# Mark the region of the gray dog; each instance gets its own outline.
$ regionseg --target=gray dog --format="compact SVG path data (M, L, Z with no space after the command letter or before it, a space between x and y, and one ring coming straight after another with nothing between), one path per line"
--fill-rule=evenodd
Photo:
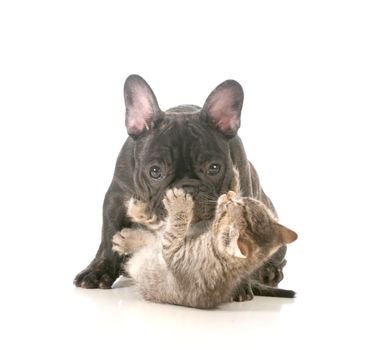
M127 203L132 196L149 204L151 213L161 219L166 215L162 201L168 189L178 187L192 195L195 204L194 221L206 220L213 217L218 196L229 191L233 175L233 166L239 170L242 196L250 196L263 202L276 214L272 204L261 188L255 168L248 161L241 141L237 134L240 124L240 118L244 95L241 85L233 80L228 80L219 85L208 97L203 108L191 105L182 105L163 112L159 108L156 97L148 84L140 76L130 75L125 82L124 93L126 109L126 125L129 136L118 157L112 182L104 198L102 239L96 256L86 269L79 273L74 280L76 286L87 288L109 288L121 273L120 269L123 258L112 251L112 236L125 227L131 227L132 223L127 214ZM251 279L270 286L277 286L283 277L282 270L285 264L286 247L284 245L268 262L252 275ZM251 288L250 277L237 290L234 300L245 300Z

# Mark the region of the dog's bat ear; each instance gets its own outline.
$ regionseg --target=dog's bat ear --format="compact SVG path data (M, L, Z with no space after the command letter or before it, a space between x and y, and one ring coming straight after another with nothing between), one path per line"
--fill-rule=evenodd
M235 136L240 126L240 119L244 96L243 90L240 84L234 80L226 80L214 89L208 97L202 109L202 117L210 124L226 136L231 137Z
M160 117L161 113L157 100L151 88L143 78L137 75L130 75L126 80L124 86L124 95L126 110L125 124L129 135L133 137L137 137L147 130L151 129L157 118Z

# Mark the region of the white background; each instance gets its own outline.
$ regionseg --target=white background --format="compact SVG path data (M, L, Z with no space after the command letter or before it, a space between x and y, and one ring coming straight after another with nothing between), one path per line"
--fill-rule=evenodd
M372 1L138 1L1 1L0 8L0 127L1 283L0 312L2 348L101 348L105 347L202 348L206 347L279 349L373 348L374 282L374 199L375 35L374 6ZM290 247L282 287L295 289L299 295L294 301L263 298L240 304L230 304L209 312L143 302L134 287L102 291L77 289L72 286L73 277L91 261L100 242L102 200L111 179L117 155L126 137L122 89L125 78L133 72L142 75L153 88L162 110L184 102L201 105L214 87L227 78L238 79L245 91L241 136L249 158L257 168L264 188L278 210L281 222L299 233L299 240Z

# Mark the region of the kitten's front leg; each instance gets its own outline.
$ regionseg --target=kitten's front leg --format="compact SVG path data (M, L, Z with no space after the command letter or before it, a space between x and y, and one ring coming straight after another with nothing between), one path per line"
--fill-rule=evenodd
M163 255L167 262L171 262L172 258L177 258L177 254L179 250L184 247L184 243L186 235L193 217L193 211L194 203L192 197L181 189L177 189L167 190L163 203L167 211L166 229L162 237Z
M156 230L160 229L163 224L163 222L159 220L155 214L151 213L150 209L148 204L142 201L136 199L132 197L128 202L128 206L127 215L131 218L133 222L143 225L152 230Z
M167 211L167 230L170 229L174 230L176 235L185 235L188 229L193 217L193 211L194 203L192 198L190 194L185 193L183 189L175 188L167 191L163 203Z

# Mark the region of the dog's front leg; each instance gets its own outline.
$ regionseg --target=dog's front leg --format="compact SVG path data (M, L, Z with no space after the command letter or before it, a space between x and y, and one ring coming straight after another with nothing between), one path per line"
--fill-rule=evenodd
M91 263L75 277L74 283L76 286L84 288L101 288L105 289L110 288L115 280L119 277L121 270L121 264L123 260L122 256L112 250L112 240L114 235L124 227L130 227L130 222L126 215L126 210L124 206L124 192L113 182L105 197L103 208L103 216L102 239L97 254Z

